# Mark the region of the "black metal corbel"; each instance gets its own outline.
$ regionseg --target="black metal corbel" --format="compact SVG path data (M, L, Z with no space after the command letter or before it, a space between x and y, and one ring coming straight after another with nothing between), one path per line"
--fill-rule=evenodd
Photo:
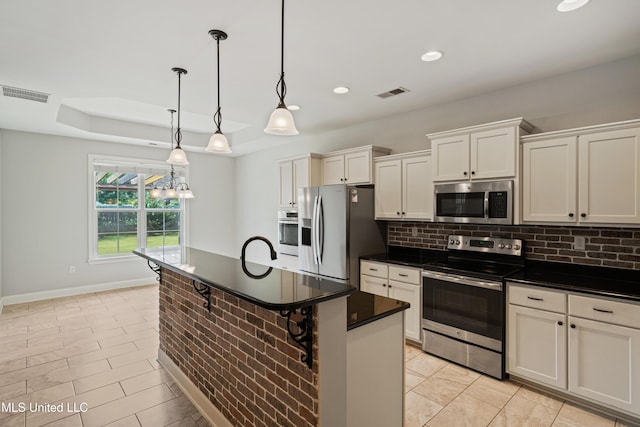
M201 286L200 287L196 285L196 281L192 279L192 284L194 288L202 297L206 299L206 302L202 305L207 308L210 314L211 312L211 288L208 286L204 284L200 284Z
M304 349L306 353L301 356L301 361L306 363L309 368L312 368L313 364L313 306L307 306L299 309L287 310L280 311L280 316L287 318L287 329L290 336L298 345ZM296 333L291 330L292 316L299 315L303 317L299 320L293 320L299 330L300 331Z
M151 260L147 260L148 265L151 270L155 273L157 274L157 281L160 282L162 281L162 270L160 266L159 266L155 263L154 262L152 266L152 262Z

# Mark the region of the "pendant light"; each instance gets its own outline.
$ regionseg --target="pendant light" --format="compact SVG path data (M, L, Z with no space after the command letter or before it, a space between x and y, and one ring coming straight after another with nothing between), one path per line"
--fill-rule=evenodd
M181 74L187 74L187 70L177 67L171 68L178 76L178 107L177 111L178 115L177 124L177 130L175 134L176 146L172 151L167 161L167 163L174 165L188 165L189 163L186 157L186 154L180 145L182 137L180 125L180 109L181 87Z
M189 199L195 197L193 193L186 182L179 182L179 178L175 179L175 172L174 165L171 163L170 180L164 183L161 187L155 186L150 192L149 196L153 199L167 199L178 198ZM177 110L171 109L166 110L171 113L171 148L173 149L174 134L173 119L175 111Z
M286 106L284 100L286 93L286 86L284 78L284 11L285 9L284 0L282 0L281 23L281 71L280 78L276 86L276 92L279 97L279 103L278 105L271 115L267 126L264 130L266 134L281 135L296 135L299 133L295 126L293 116Z
M221 123L222 119L221 115L220 96L220 40L225 40L229 37L224 31L214 29L209 31L209 34L216 40L217 48L217 109L213 119L216 126L216 131L211 137L205 151L209 152L228 153L232 153L227 139L221 130Z

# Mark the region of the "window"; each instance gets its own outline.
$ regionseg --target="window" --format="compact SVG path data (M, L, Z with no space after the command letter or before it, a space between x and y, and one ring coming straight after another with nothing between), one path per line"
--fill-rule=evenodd
M133 159L113 158L90 156L90 201L91 205L90 232L90 260L104 260L131 256L132 249L141 248L151 248L167 246L179 246L183 243L184 217L184 203L182 199L154 199L150 197L151 189L171 183L170 166L165 163L155 163ZM175 168L175 178L184 181L185 169Z

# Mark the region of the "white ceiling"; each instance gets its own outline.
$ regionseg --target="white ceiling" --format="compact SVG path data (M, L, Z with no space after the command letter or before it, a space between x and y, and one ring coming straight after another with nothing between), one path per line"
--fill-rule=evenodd
M0 85L21 88L52 94L47 104L0 96L0 128L73 136L117 142L168 146L170 117L166 110L177 106L177 76L170 69L177 66L189 70L182 78L182 114L183 144L187 149L202 150L214 128L212 117L216 107L216 43L207 33L211 28L226 31L230 37L221 43L221 95L224 132L231 138L235 155L296 139L263 135L262 130L277 101L275 88L280 69L280 0L192 0L185 2L162 0L24 0L3 2L0 18ZM303 109L293 113L301 135L329 130L471 96L626 57L640 53L640 0L592 0L583 8L566 14L555 11L559 0L321 0L291 0L286 3L285 34L285 69L287 88L286 104L299 104ZM431 49L443 50L444 58L434 63L421 62L420 55ZM374 95L400 86L411 92L382 100ZM347 95L335 95L331 89L339 84L352 88Z

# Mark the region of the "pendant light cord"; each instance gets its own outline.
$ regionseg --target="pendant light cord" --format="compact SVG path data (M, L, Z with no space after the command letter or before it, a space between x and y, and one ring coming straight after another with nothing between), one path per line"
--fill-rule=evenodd
M175 110L171 109L169 109L169 111L171 115L171 149L173 149L173 145L174 125L174 116ZM171 178L170 183L170 189L173 189L175 171L174 170L174 166L175 165L171 164L171 170L170 174Z
M284 78L284 20L285 2L286 1L282 0L281 17L281 75L276 87L276 92L279 97L279 104L277 108L286 108L284 100L286 93L286 84Z
M180 115L181 109L180 105L181 97L181 74L183 74L179 71L177 72L178 76L178 104L177 111L178 115L177 122L177 129L175 133L176 147L177 148L181 148L180 144L182 137L180 125Z
M214 116L214 123L217 128L217 132L221 132L221 123L222 119L221 117L220 94L220 35L216 37L217 47L217 110Z

